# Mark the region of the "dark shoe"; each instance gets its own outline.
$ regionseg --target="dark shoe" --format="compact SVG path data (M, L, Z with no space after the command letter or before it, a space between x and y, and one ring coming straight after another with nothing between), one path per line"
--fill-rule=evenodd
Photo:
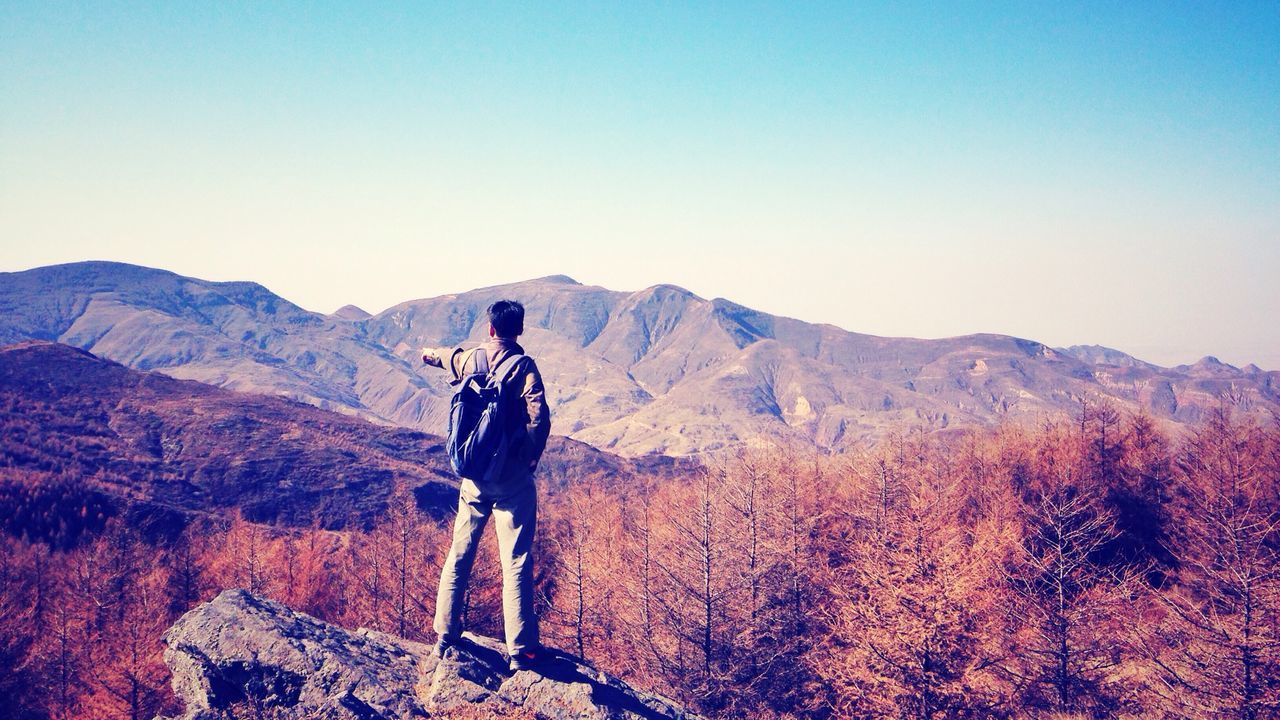
M460 646L460 638L451 636L440 635L433 649L435 656L442 659L449 648Z
M533 670L540 664L543 659L545 653L540 649L535 650L528 650L521 652L510 658L509 667L512 673L524 670Z

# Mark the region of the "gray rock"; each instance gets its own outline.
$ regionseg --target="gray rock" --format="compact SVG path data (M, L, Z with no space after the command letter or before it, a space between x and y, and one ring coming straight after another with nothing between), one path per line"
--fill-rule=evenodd
M173 689L187 710L175 720L219 720L230 717L237 706L268 717L337 720L443 717L462 709L496 713L521 708L541 719L694 718L673 703L656 695L640 692L571 656L554 651L537 671L509 672L503 646L497 640L468 634L464 643L437 659L429 646L370 630L348 631L242 590L229 590L183 615L165 635L165 661L173 672Z

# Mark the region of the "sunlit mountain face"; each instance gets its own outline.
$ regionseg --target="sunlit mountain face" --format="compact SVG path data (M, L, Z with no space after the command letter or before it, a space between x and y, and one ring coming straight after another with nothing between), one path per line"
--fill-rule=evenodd
M450 389L435 370L421 368L418 347L476 342L487 336L486 306L500 298L518 299L528 308L523 346L539 361L552 403L554 432L624 456L694 454L775 437L835 450L903 428L950 432L1006 422L1036 423L1056 414L1078 412L1083 403L1106 401L1124 410L1144 411L1175 431L1225 401L1247 414L1280 410L1280 373L1235 367L1207 358L1195 364L1166 369L1101 346L1050 348L1036 341L992 334L930 339L879 337L762 313L723 299L705 299L668 284L629 293L585 285L560 275L405 302L373 315L351 305L329 316L304 310L253 282L207 282L157 269L90 261L0 275L0 344L36 339L62 342L135 368L232 389L278 395L369 420L439 433L445 426Z

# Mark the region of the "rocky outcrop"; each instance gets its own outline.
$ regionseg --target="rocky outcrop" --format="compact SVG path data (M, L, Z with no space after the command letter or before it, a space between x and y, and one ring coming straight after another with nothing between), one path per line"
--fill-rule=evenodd
M369 630L348 631L242 590L229 590L184 615L166 634L165 660L173 674L172 687L187 711L174 720L214 720L244 715L322 720L369 720L397 718L518 716L542 718L693 718L676 705L656 695L640 692L568 655L556 652L536 671L510 672L500 642L467 634L467 641L438 660L429 646Z

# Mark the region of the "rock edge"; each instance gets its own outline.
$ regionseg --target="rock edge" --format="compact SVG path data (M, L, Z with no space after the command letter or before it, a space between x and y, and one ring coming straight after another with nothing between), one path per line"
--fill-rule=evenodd
M187 710L172 720L225 720L239 708L274 718L305 718L319 720L367 720L445 717L462 710L499 715L524 708L524 713L551 720L574 718L611 719L692 719L696 717L665 698L637 690L567 654L554 651L539 670L510 673L501 642L467 633L466 642L437 659L430 646L366 629L351 632L243 590L228 590L183 615L165 634L164 660L173 673L172 688Z

